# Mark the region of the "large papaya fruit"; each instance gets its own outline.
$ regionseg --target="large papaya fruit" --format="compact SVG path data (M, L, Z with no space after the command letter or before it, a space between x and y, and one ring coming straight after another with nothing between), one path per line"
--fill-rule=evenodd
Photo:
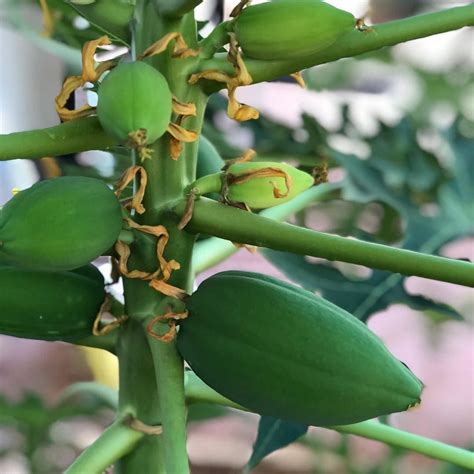
M16 194L0 211L0 263L13 264L34 269L57 271L68 270L82 266L99 256L114 244L122 227L122 214L120 204L113 192L103 181L85 177L61 177L39 182L27 189Z
M319 0L279 0L260 4L245 8L236 19L233 28L238 42L243 51L248 57L265 60L283 60L307 57L328 47L356 27L356 20L351 13L339 9Z
M99 120L105 131L118 140L124 143L131 140L136 142L136 133L142 130L145 135L144 143L139 143L143 145L153 143L166 132L171 118L172 108L172 96L166 79L161 73L151 66L141 61L137 61L129 63L121 64L111 71L100 84L98 91L98 97L97 112Z
M25 269L9 266L0 266L0 333L23 338L47 340L59 340L72 342L91 335L94 320L105 297L104 281L99 271L91 266L84 267L73 272L48 272Z
M200 378L211 387L229 399L258 413L312 425L327 426L352 423L395 412L403 411L419 403L423 385L408 368L391 354L379 338L357 319L339 307L307 291L272 278L255 273L232 271L217 274L204 281L187 301L189 317L181 323L178 335L178 347L184 358Z

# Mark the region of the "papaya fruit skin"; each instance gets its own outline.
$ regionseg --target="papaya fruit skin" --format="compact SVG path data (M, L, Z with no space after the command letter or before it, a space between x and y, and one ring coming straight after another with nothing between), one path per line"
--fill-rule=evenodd
M273 60L303 58L316 53L332 45L342 36L353 30L356 24L354 16L350 13L318 0L280 0L272 2L259 4L245 8L237 18L234 24L234 30L237 40L246 56L251 58L265 60Z
M283 177L254 177L245 182L237 184L230 185L228 189L227 198L231 201L245 203L249 208L258 210L275 206L289 201L310 187L314 185L314 179L311 175L285 163L275 162L244 162L232 164L227 171L228 175L238 176L246 173L250 171L254 171L265 168L275 168L283 171L289 175L291 179L291 188L287 195L283 197L274 197L273 184L284 194L288 191Z
M0 266L0 333L17 337L54 341L58 340L72 342L91 335L94 320L105 297L104 281L99 272L93 277L92 268L85 269L83 275L78 272L48 272L24 269L10 266Z
M98 97L97 112L99 120L105 131L121 142L126 142L129 138L129 134L140 129L145 129L147 134L146 144L152 144L165 133L171 120L172 106L172 95L165 77L153 67L141 61L121 64L111 71L100 84L98 91Z
M53 271L70 270L84 265L96 258L111 247L117 239L122 227L122 214L120 204L112 190L103 182L94 178L80 177L60 177L39 182L15 195L3 208L0 213L0 264L12 264L28 268Z
M408 368L390 353L379 338L357 319L337 306L304 290L265 276L245 272L231 271L215 275L204 281L193 295L187 299L188 318L181 322L178 334L178 348L184 358L200 378L212 388L231 400L260 414L311 425L324 426L354 423L382 415L406 410L419 402L423 385Z

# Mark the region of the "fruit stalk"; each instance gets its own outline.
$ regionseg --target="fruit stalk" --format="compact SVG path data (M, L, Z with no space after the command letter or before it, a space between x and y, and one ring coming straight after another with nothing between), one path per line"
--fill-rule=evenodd
M107 150L118 144L118 140L106 134L102 128L97 117L86 117L71 121L47 128L0 135L0 161L19 159L39 159L46 156L57 156L91 150Z
M194 205L193 216L186 229L191 232L202 232L237 242L305 255L352 263L411 276L418 276L457 284L474 288L474 265L468 262L420 253L373 243L328 234L276 221L238 209L223 205L202 197ZM178 220L183 213L186 203L182 202L174 207Z
M127 454L145 434L134 430L127 426L122 419L118 419L102 433L98 439L87 450L83 452L65 472L68 474L82 474L85 472L103 472L118 459Z

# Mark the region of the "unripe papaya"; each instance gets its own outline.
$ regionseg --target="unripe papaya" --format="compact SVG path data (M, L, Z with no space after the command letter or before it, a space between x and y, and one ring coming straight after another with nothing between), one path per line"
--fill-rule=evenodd
M251 209L263 209L287 202L315 184L313 176L285 163L277 162L238 162L230 165L224 172L205 176L194 182L189 188L195 190L199 194L220 193L223 200L232 203L241 203Z
M232 271L217 274L204 281L195 293L187 299L188 318L181 322L178 334L178 347L183 357L200 378L212 388L231 400L257 413L311 425L326 426L352 423L395 412L403 411L419 403L423 385L406 366L393 356L378 337L356 318L337 306L305 290L256 273Z
M0 213L0 263L13 264L34 269L61 271L73 269L84 265L101 255L111 247L117 239L122 227L122 214L120 204L112 190L101 180L85 177L60 177L39 182L27 189L16 194L3 208Z
M244 53L250 58L266 60L273 60L303 58L319 52L334 43L342 36L354 29L356 25L356 20L353 15L319 0L279 0L273 2L259 4L245 8L236 19L233 28L238 42Z
M226 198L233 202L238 202L245 203L250 209L262 209L271 207L289 201L315 184L313 176L294 167L285 163L261 162L243 162L232 164L228 169L226 175L226 179L229 184ZM238 182L238 179L248 173L273 168L281 171L287 175L290 179L289 185L283 177L258 177L258 175L242 182ZM274 193L277 188L281 194L280 197Z
M48 272L24 269L8 266L0 266L0 333L13 336L31 339L73 341L79 340L91 335L94 320L105 298L104 281L100 274L95 273L94 278L91 267L84 269L84 275L79 272Z
M146 139L144 145L153 143L165 133L171 120L172 106L172 95L167 81L163 75L151 66L141 61L121 64L111 71L100 84L98 91L98 97L97 112L99 120L105 131L121 142L127 142L132 135L142 130L146 131Z

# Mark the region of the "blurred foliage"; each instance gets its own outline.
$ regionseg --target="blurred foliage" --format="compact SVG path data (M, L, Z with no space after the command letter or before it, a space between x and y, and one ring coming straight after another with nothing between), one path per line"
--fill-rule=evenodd
M68 2L63 0L47 0L48 7L53 18L53 30L51 33L50 38L61 43L80 50L85 42L95 39L108 32L84 20ZM28 14L28 7L38 7L38 0L3 0L2 8L3 10L3 19L11 26L20 30L32 28L31 18ZM119 39L111 35L112 40L122 43Z
M92 426L105 425L111 423L113 419L113 413L106 402L99 397L89 395L70 401L50 406L37 395L32 393L25 393L22 399L15 401L10 401L0 396L0 430L8 430L9 447L5 451L0 443L0 464L3 457L13 452L22 454L29 464L28 468L30 473L61 473L67 466L81 451L81 447L74 444L69 439L62 439L53 433L66 423L83 422L88 419ZM72 428L66 428L69 432ZM58 456L52 454L58 452ZM64 459L60 454L64 454Z

